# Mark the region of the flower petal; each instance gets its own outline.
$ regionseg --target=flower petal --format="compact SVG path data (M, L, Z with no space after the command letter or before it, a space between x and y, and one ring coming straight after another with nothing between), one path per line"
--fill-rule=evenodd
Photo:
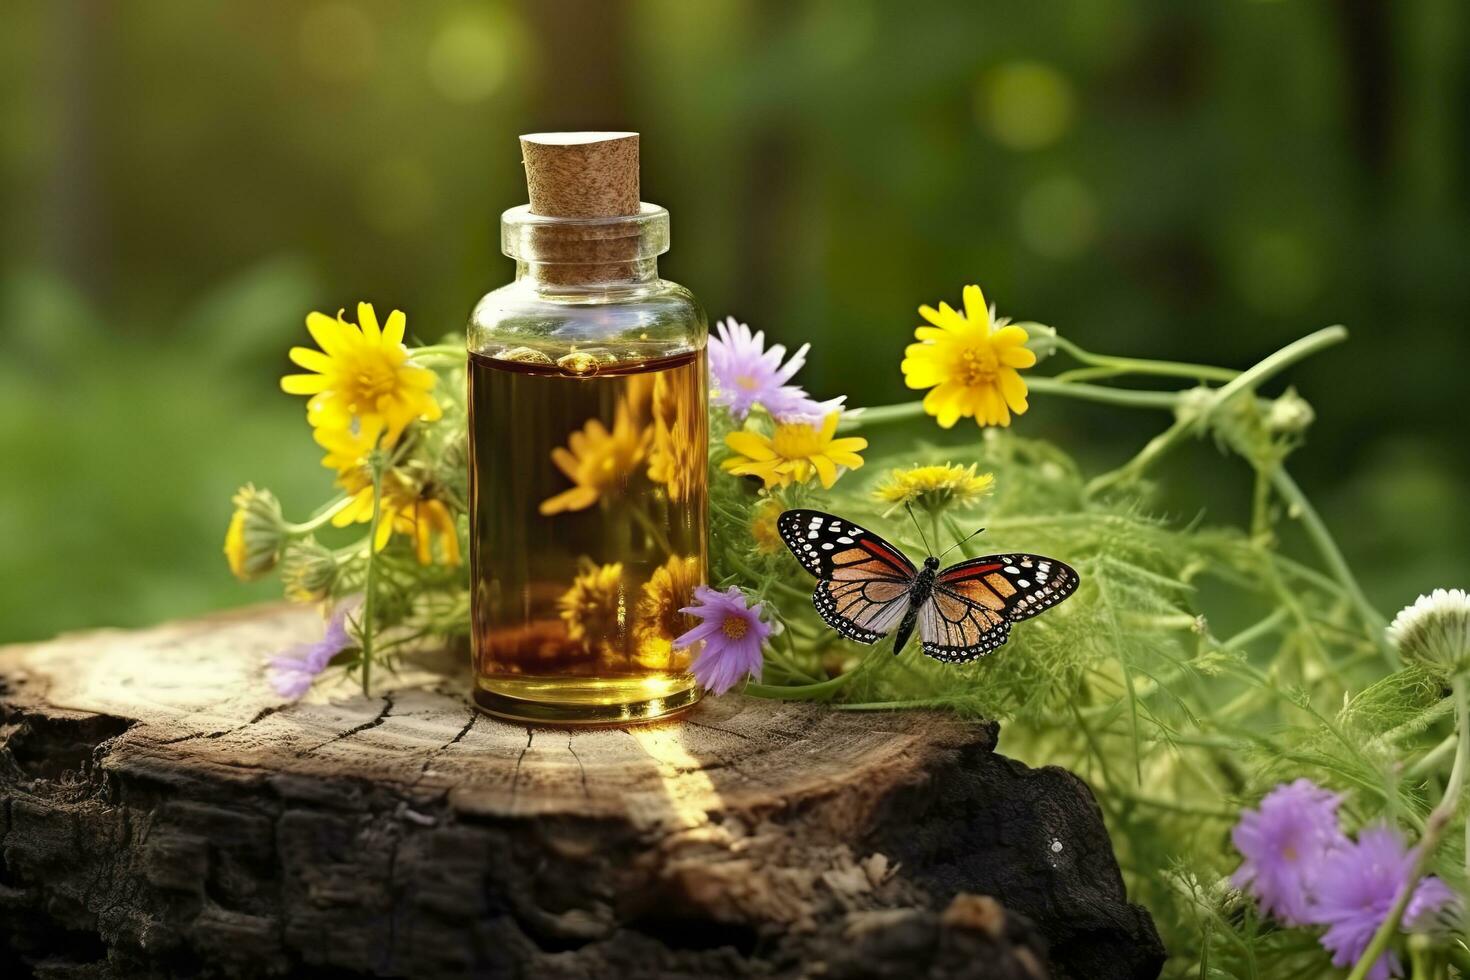
M281 377L281 389L288 394L303 395L313 395L321 393L329 387L329 378L319 374L294 374Z
M1029 339L1029 335L1022 327L1015 325L1008 325L1001 328L990 335L990 342L996 347L1010 347L1023 345Z
M320 348L330 356L341 351L343 344L341 334L341 322L320 312L310 312L306 318L306 325L309 332Z
M754 461L774 460L777 456L771 447L768 439L756 433L747 431L737 431L727 435L725 441L727 446L732 450Z
M816 455L809 458L814 467L824 489L831 489L837 478L836 464L828 457L824 455Z
M358 305L358 324L364 337L375 346L381 342L381 331L372 304L361 301Z
M997 355L1001 364L1012 368L1023 369L1033 367L1037 362L1037 356L1033 351L1024 346L1011 346L997 350Z
M1017 414L1023 414L1027 409L1027 386L1018 373L1012 368L1002 367L998 373L999 387L1006 403Z
M307 370L323 374L331 373L334 364L330 357L318 350L297 346L290 348L289 357L292 362Z
M963 292L963 297L967 320L972 325L984 325L988 327L990 322L990 315L980 286L971 284L964 287Z
M385 345L397 347L403 343L406 327L406 316L401 310L394 310L390 313L382 332L382 340Z

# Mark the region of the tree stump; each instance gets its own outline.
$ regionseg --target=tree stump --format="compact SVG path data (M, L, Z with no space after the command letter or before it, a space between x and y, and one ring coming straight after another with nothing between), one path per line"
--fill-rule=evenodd
M1156 977L1164 954L1147 912L1128 903L1097 805L1082 781L1059 768L1032 769L993 753L998 728L933 713L860 713L732 696L707 700L681 720L644 727L572 731L508 725L474 711L462 658L427 654L404 665L372 699L328 683L297 704L282 704L263 681L264 656L322 632L312 611L274 605L132 632L102 631L0 650L0 797L0 924L7 936L0 972L61 977L352 973L391 976L665 977Z

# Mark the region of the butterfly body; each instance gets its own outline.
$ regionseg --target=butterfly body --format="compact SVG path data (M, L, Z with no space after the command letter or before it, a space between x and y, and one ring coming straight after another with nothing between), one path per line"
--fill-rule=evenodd
M896 656L905 647L915 628L924 602L931 598L940 563L938 558L930 556L925 559L923 567L918 571L910 588L908 606L896 634L893 649Z
M844 519L812 510L788 510L778 517L777 527L783 541L805 568L819 579L813 594L814 605L825 622L846 638L871 645L893 631L895 655L901 651L917 628L925 655L950 663L964 663L986 655L1006 642L1012 623L1034 616L1069 596L1078 586L1078 573L1065 563L1043 556L1023 553L999 554L965 561L941 570L941 560L929 555L920 568L885 539Z

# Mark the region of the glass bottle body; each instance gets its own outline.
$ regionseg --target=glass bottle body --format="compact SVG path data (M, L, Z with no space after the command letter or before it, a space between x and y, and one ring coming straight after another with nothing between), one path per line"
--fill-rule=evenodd
M484 710L509 719L547 723L619 723L663 717L694 704L701 692L688 672L689 651L673 649L673 640L696 622L680 611L707 577L707 407L704 316L687 290L657 278L649 257L630 264L615 282L577 283L575 269L543 270L523 260L515 282L484 297L472 315L469 332L471 571L475 700Z

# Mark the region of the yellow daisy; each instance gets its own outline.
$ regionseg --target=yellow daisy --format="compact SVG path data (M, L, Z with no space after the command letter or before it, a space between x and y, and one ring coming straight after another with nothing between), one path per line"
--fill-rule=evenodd
M385 501L391 509L392 530L413 540L417 559L421 565L431 564L434 559L434 541L439 541L444 564L457 567L461 561L458 530L454 517L445 502L422 494L415 496L400 496ZM386 512L380 520L379 536L382 537L381 523L387 522Z
M694 588L704 583L698 558L674 555L654 571L642 588L636 611L637 624L635 635L637 642L636 658L640 665L651 669L680 670L687 668L687 652L673 650L672 641L695 624L695 619L679 610L692 604Z
M413 364L403 341L406 320L403 312L394 310L380 329L371 303L358 304L359 325L344 321L340 310L336 320L316 311L307 316L306 325L321 350L294 346L290 351L291 361L313 373L285 375L280 385L288 394L309 395L308 418L313 427L346 428L355 420L381 419L386 430L386 444L394 444L406 426L416 420L435 421L441 416L441 408L430 392L437 380L433 372Z
M893 469L886 480L874 489L873 494L878 500L891 504L888 513L910 504L934 511L953 506L960 508L971 507L992 488L994 480L990 473L976 474L976 463L965 467L952 464L917 466L904 470Z
M574 487L543 501L538 507L542 516L587 509L606 493L617 491L638 468L647 455L648 431L635 423L626 405L620 405L616 413L613 428L610 432L599 419L590 419L582 430L571 433L567 446L552 449L551 460L574 483Z
M623 567L619 562L600 566L590 566L575 578L573 584L559 599L560 615L567 627L567 635L571 640L580 641L592 638L610 638L623 632L626 620L626 601L623 584Z
M824 420L820 428L801 422L777 423L772 436L746 430L730 433L726 438L726 445L738 455L723 462L724 469L736 475L759 476L767 488L808 482L815 474L824 488L830 488L837 479L839 466L857 469L864 464L857 452L868 447L867 439L859 437L834 438L840 412L831 412Z
M240 581L249 581L258 578L276 567L280 553L287 541L287 528L278 502L270 491L247 485L239 490L233 498L235 508L227 529L223 549L230 571Z
M908 388L931 388L922 405L945 429L953 426L960 417L974 417L979 425L1010 425L1010 413L1023 414L1027 408L1027 388L1018 371L1036 364L1036 355L1024 345L1029 337L1022 327L1007 324L1006 319L994 320L978 285L967 285L963 292L965 312L961 314L942 301L938 310L922 305L918 312L931 326L919 326L914 333L919 342L908 346L901 366Z
M379 523L374 543L375 551L384 548L395 532L413 539L418 560L423 564L432 563L434 540L439 540L444 564L458 565L462 559L454 516L446 504L435 496L430 485L400 470L391 469L383 474ZM313 437L327 452L321 463L338 471L336 484L352 496L351 501L331 519L334 526L345 527L355 523L371 523L373 507L373 485L367 457L377 446L384 424L381 419L365 419L355 428L317 428Z
M693 395L690 391L676 392L664 377L660 377L653 386L652 407L652 436L649 449L648 477L651 481L663 485L670 501L680 503L690 499L697 489L702 489L707 478L703 459L707 438L701 416L690 411L690 404L681 394Z

